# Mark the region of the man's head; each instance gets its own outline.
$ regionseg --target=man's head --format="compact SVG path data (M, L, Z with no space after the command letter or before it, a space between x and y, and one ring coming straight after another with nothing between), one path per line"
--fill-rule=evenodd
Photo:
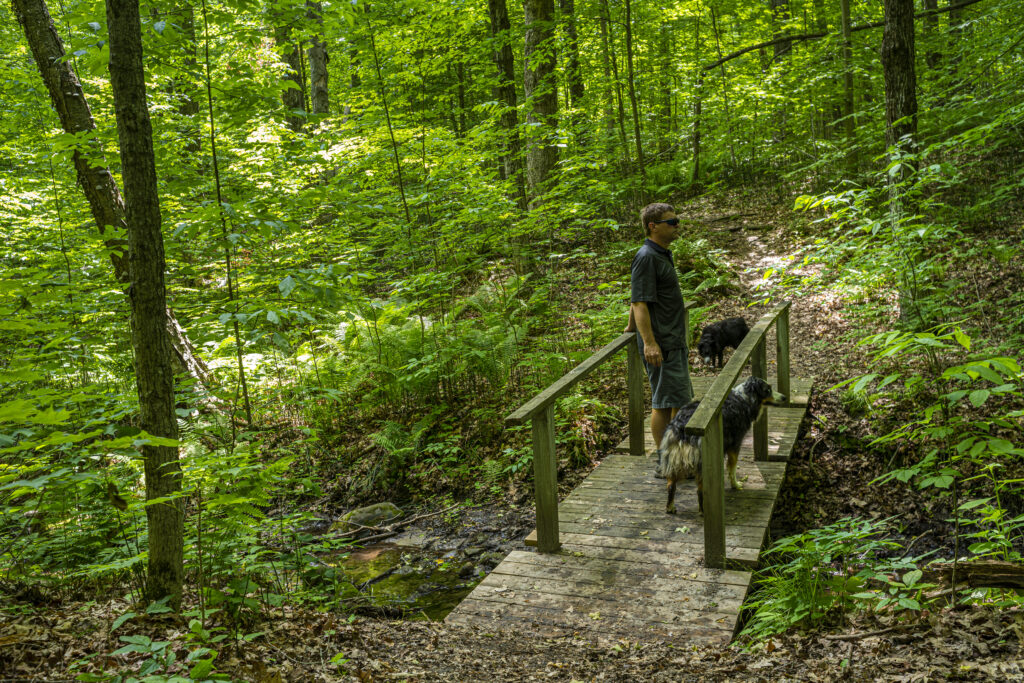
M664 203L652 203L642 209L640 215L644 228L646 236L662 246L668 246L678 235L678 227L679 221L671 205Z

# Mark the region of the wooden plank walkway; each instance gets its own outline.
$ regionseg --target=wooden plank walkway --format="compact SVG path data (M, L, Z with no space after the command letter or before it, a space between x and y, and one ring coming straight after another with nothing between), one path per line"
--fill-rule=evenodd
M697 511L695 483L690 479L676 488L677 515L665 514L666 493L664 481L653 478L654 458L628 455L628 441L598 465L576 489L559 504L559 525L562 549L552 554L513 550L446 618L447 623L472 625L485 630L514 630L543 636L585 635L603 640L661 639L686 644L725 643L731 641L767 529L811 390L811 380L792 379L791 407L768 409L769 461L754 462L751 434L741 450L737 473L743 489L734 491L726 484L726 555L731 569L718 570L703 568L703 522ZM693 377L694 393L702 397L714 378ZM647 452L653 451L653 441L647 432Z

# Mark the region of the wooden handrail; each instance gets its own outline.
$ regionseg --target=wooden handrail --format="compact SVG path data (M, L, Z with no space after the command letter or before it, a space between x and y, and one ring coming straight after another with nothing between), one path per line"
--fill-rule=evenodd
M531 419L550 405L559 397L565 393L577 383L588 376L605 361L633 340L635 333L624 333L603 347L545 389L537 394L525 404L504 419L507 425L521 425Z
M686 433L699 436L704 434L715 414L719 412L727 395L735 384L755 350L762 342L769 328L782 312L787 311L791 302L782 302L771 309L751 328L705 395L701 398L700 405L691 417L685 428Z
M560 547L557 500L557 470L555 453L554 416L554 402L574 385L589 375L623 347L627 347L627 384L629 396L629 441L631 455L644 455L644 433L643 370L635 333L627 332L610 342L505 418L506 425L515 426L531 421L534 462L534 487L536 507L537 548L541 552L556 552ZM689 309L694 306L693 302L684 302L684 325L689 335Z
M725 569L724 483L723 478L723 436L721 410L725 400L749 360L753 376L767 379L766 334L773 323L777 323L777 390L789 397L790 386L789 339L789 314L790 302L781 302L768 311L748 333L706 393L685 427L686 434L701 436L704 513L705 567ZM767 460L767 413L763 410L753 425L755 460Z

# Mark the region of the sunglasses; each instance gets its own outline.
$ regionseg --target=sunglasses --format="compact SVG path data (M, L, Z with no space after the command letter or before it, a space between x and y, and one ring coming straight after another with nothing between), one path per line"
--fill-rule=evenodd
M680 223L680 219L676 218L672 218L674 219L669 219L654 221L654 223L666 223L671 226L676 226Z

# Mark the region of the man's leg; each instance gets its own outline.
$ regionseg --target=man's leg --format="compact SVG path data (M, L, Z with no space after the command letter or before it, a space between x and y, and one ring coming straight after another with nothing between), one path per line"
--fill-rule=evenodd
M670 408L665 408L661 409L652 409L651 420L651 432L656 448L660 448L663 435L674 413L678 409Z

